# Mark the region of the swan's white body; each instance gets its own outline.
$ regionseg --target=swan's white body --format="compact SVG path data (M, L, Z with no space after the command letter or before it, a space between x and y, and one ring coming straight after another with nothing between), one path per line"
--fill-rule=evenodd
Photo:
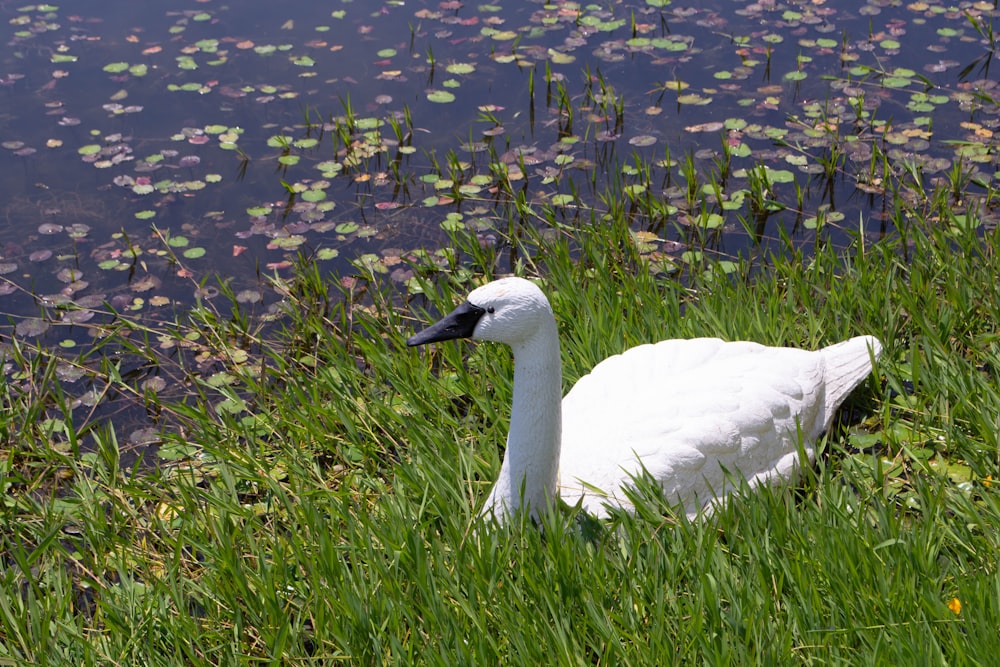
M482 510L501 521L525 504L534 513L550 504L556 493L570 504L581 503L588 512L604 517L608 505L632 509L626 489L646 473L659 484L668 500L680 504L690 517L727 495L744 480L752 487L789 479L797 469L802 449L811 462L817 438L829 427L838 406L872 371L872 363L882 351L878 339L864 335L814 352L713 339L669 340L636 347L602 361L561 399L561 362L556 324L546 297L531 281L507 277L474 290L464 305L435 325L409 340L411 345L464 336L509 344L515 355L514 395L507 446L499 476Z

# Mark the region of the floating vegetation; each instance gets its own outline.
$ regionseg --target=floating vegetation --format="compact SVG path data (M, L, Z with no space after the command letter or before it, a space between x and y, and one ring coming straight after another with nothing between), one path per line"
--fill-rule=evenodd
M419 291L412 266L431 256L430 266L458 272L461 261L447 254L451 234L472 233L502 261L514 262L522 227L553 231L624 222L649 270L682 280L712 260L722 272L787 238L803 248L844 238L844 228L891 235L898 212L950 230L983 230L997 226L1000 202L1000 87L988 73L996 49L993 5L975 1L956 9L932 2L914 2L889 12L877 2L805 5L736 2L724 11L701 5L638 0L605 6L565 2L511 6L451 2L417 5L390 2L373 14L360 3L295 10L263 3L252 12L209 1L194 9L132 16L103 5L100 17L41 3L5 9L8 50L0 85L8 99L0 140L5 231L0 232L0 308L12 318L12 336L22 321L74 323L103 303L156 321L165 310L214 296L205 286L219 277L235 291L261 295L245 302L272 309L283 297L278 285L303 255L344 277L379 274L406 291ZM35 323L21 327L43 345L93 344L88 330L38 329ZM248 26L242 13L269 17Z

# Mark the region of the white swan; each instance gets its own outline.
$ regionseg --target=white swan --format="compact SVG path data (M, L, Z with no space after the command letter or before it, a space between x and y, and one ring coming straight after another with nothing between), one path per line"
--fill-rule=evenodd
M680 504L691 517L735 489L743 478L751 486L790 478L798 466L800 445L812 461L816 439L830 426L835 410L851 391L870 374L883 346L874 336L861 336L815 351L763 346L752 342L727 342L717 339L668 340L636 347L602 361L561 399L561 359L556 325L549 302L536 284L521 278L504 278L475 289L459 308L406 342L410 346L463 337L509 344L514 354L514 392L509 433L499 478L481 510L502 522L524 504L534 515L550 503L556 492L570 505L578 503L595 516L606 516L606 505L632 509L625 490L644 471L660 484L667 499Z

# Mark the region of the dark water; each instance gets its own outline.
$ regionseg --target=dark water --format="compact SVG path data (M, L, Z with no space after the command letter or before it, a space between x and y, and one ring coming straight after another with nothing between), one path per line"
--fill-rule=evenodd
M771 243L782 229L805 244L820 232L837 239L839 227L885 234L892 193L871 177L872 154L883 155L897 176L912 163L926 188L959 165L982 224L995 224L1000 114L989 33L998 12L992 3L788 2L612 2L597 4L562 2L195 2L185 5L108 0L60 5L0 3L0 211L0 310L6 317L0 336L42 346L87 346L102 315L74 310L105 304L149 322L171 321L220 278L262 311L279 299L266 278L286 276L297 253L318 253L324 270L344 275L358 257L400 282L408 276L398 257L447 242L442 226L505 227L496 187L502 172L538 207L555 201L564 213L603 206L593 195L611 182L637 187L674 207L662 219L636 218L642 241L665 253L688 246L693 229L706 222L716 253L737 255L755 243ZM724 143L736 151L723 188L731 207L703 197L692 211L684 202L686 155L705 184L716 170ZM768 195L786 207L761 217L739 202L749 187L745 171L761 165L794 181L772 183ZM820 173L834 146L844 152L833 179ZM818 233L808 220L831 215L829 225ZM757 226L758 239L748 238L740 216ZM440 93L454 95L448 103L431 101Z

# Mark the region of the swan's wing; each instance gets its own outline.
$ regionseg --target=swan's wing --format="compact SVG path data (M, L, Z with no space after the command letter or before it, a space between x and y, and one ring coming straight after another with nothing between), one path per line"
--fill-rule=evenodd
M627 506L623 488L644 471L661 485L667 498L681 503L693 512L714 497L724 495L740 477L755 485L774 476L786 477L796 465L800 441L810 455L823 400L823 360L818 353L786 348L773 348L746 342L727 343L716 339L668 340L654 345L643 345L606 359L572 388L563 401L563 429L560 474L560 494L571 503L582 499L588 510L601 514L604 500Z

